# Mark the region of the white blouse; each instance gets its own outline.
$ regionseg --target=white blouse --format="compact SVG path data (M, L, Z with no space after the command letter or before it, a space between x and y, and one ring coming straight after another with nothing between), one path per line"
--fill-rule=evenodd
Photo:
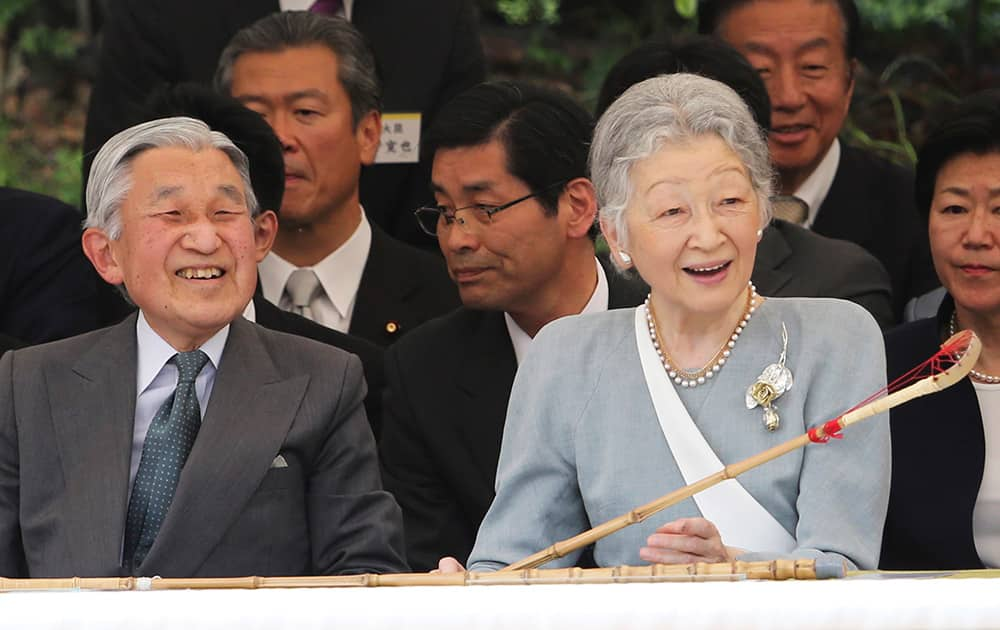
M995 568L1000 567L1000 384L984 384L973 381L980 406L985 437L985 465L982 481L974 510L973 521L974 540L978 554L986 567Z

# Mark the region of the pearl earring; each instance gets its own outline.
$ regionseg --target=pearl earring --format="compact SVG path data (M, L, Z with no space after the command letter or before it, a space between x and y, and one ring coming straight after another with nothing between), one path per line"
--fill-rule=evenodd
M625 265L631 265L632 261L631 256L626 252L622 250L619 250L619 257Z
M758 239L762 238L763 231L762 229L758 229L756 233L756 235Z

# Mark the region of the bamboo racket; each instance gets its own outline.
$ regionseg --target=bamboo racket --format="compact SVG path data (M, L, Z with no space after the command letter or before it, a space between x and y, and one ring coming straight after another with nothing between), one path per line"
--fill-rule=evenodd
M518 572L489 572L390 574L371 574L336 576L321 576L202 578L139 578L135 577L93 578L72 578L0 579L0 591L77 590L129 591L134 590L312 588L505 585L631 583L639 582L718 581L745 579L770 580L809 580L843 576L846 568L840 563L818 562L814 559L719 563L699 563L672 565L657 564L637 567L625 566L590 569L571 568L559 569L530 569Z
M839 416L798 436L739 462L726 466L722 470L634 509L629 512L570 538L557 542L545 549L512 564L499 571L513 571L536 568L595 542L626 527L643 521L655 514L723 481L730 479L810 443L825 443L831 438L840 438L839 432L845 427L919 397L940 391L956 383L966 376L975 364L981 351L981 344L973 332L966 330L955 334L942 345L940 351L923 364L901 377L900 381L927 367L938 370L944 362L951 365L896 391L883 396L886 390L881 391L858 406Z

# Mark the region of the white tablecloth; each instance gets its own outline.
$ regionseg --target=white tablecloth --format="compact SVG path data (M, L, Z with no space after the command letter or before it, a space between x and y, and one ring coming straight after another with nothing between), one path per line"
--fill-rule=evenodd
M379 628L435 627L440 628L601 628L807 628L1000 628L1000 580L982 579L855 579L816 581L442 587L237 590L130 592L28 592L0 593L0 628L128 629L159 628L209 629L214 628L262 629Z

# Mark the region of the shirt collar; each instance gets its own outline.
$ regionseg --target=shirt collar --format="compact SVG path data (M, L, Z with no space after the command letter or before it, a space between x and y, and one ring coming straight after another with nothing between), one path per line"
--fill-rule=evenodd
M341 316L347 318L352 311L354 302L368 257L372 238L372 228L362 210L360 223L354 233L337 249L313 267L325 292Z
M255 304L252 298L248 303L243 313L243 318L250 322L256 322L255 315Z
M281 11L304 10L308 10L316 0L279 0L279 6ZM347 20L351 19L354 2L353 0L342 0L342 4L344 16Z
M140 310L137 319L136 327L137 345L137 354L136 391L139 395L149 386L165 365L178 352L153 330ZM218 369L230 327L228 323L199 348L207 355L214 368Z
M347 317L351 310L369 254L372 238L371 227L362 209L360 222L354 233L338 248L311 268L317 275L324 291L342 317ZM274 304L279 305L288 277L298 268L271 251L261 262L258 267L264 297Z
M839 140L835 138L827 152L819 164L795 192L794 195L805 201L809 208L807 217L803 224L807 228L811 226L831 187L840 161L841 151Z
M607 277L603 267L595 257L595 262L597 270L597 284L588 302L579 314L602 312L609 308L609 286ZM509 335L511 339L517 363L520 364L521 360L533 340L515 321L508 313L504 312L505 321Z

